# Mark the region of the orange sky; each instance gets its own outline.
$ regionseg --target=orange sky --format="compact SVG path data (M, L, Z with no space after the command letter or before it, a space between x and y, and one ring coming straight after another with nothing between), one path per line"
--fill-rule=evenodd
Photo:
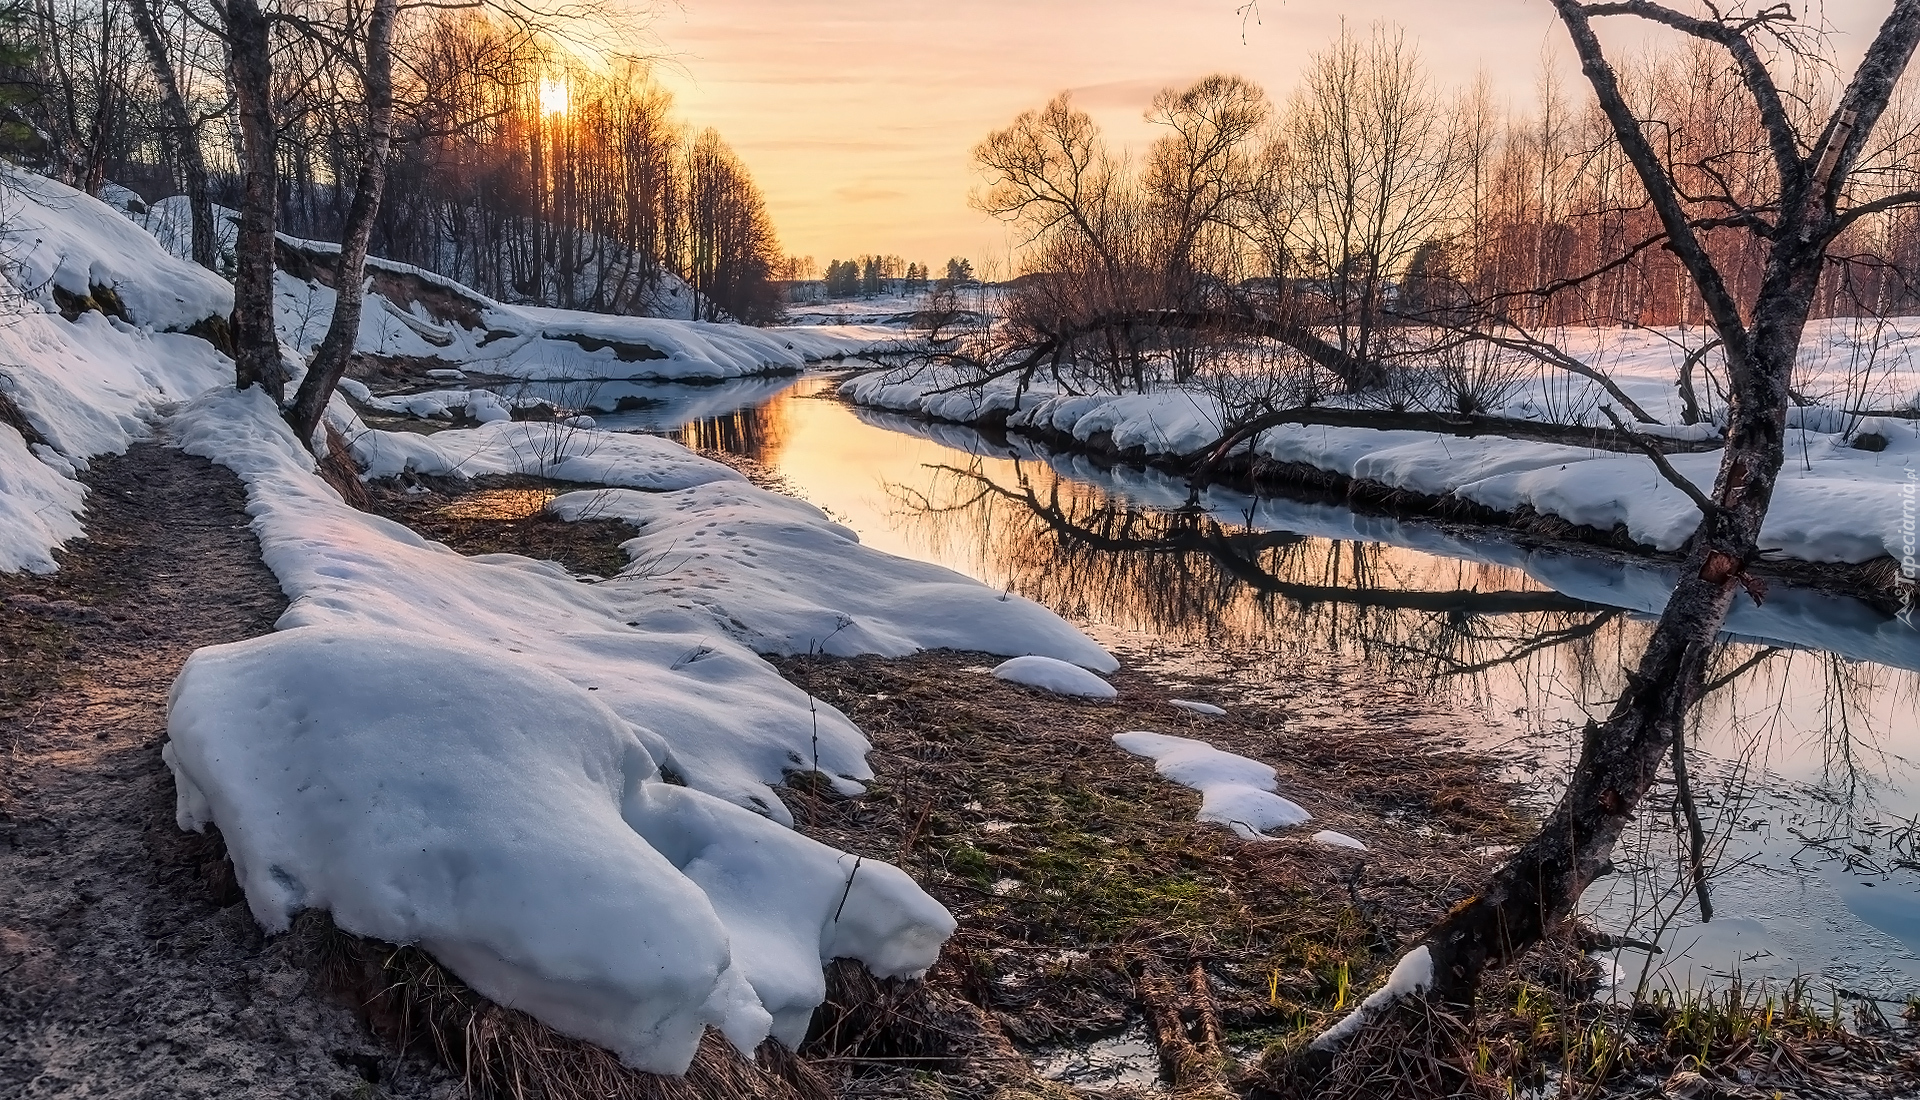
M673 60L661 72L689 123L715 126L745 159L765 193L787 251L820 261L870 252L895 253L939 267L952 254L1007 267L1009 239L1000 226L969 208L966 194L979 182L969 152L981 136L1069 87L1118 145L1142 148L1154 134L1140 116L1155 90L1218 71L1235 71L1262 83L1277 102L1285 99L1305 58L1337 34L1339 20L1397 22L1419 41L1433 77L1443 85L1465 84L1484 66L1501 98L1527 100L1545 51L1560 49L1562 37L1544 0L1262 0L1256 21L1243 21L1233 0L683 0L662 10L652 29ZM1887 9L1884 0L1833 0L1813 8L1844 29L1870 30Z

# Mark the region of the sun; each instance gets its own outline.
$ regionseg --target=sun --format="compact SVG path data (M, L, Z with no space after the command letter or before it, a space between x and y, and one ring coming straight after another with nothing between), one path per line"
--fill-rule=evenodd
M569 89L566 80L541 79L538 93L540 110L543 115L566 115L569 105Z

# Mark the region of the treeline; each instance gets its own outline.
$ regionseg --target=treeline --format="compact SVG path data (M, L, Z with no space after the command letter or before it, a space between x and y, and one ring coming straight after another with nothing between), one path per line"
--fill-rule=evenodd
M1221 74L1157 95L1146 117L1164 130L1137 161L1116 153L1067 93L988 136L974 151L988 182L975 204L1018 227L1031 242L1009 318L1026 345L1068 362L1093 365L1116 385L1141 385L1150 366L1189 375L1204 319L1235 319L1240 331L1277 335L1353 389L1378 383L1380 360L1428 347L1436 327L1528 333L1563 324L1693 325L1707 320L1699 294L1665 244L1668 234L1592 98L1569 96L1548 71L1527 110L1499 109L1484 79L1459 93L1443 93L1426 76L1416 49L1395 29L1343 34L1312 60L1284 104L1247 79ZM1778 160L1740 71L1715 44L1701 42L1621 68L1620 83L1676 178L1703 243L1737 297L1756 293L1763 278ZM1849 221L1817 288L1815 316L1900 313L1920 306L1920 210L1895 200ZM1842 200L1851 207L1920 190L1920 111L1907 80ZM1793 101L1788 108L1812 114L1823 105Z
M914 262L905 262L897 255L869 255L855 259L830 261L823 276L826 295L832 298L868 297L878 296L897 280L902 290L908 294L925 292L933 288L937 281L950 285L970 282L975 278L970 260L959 257L949 258L942 275L936 277L928 266ZM810 278L810 274L793 278Z
M386 193L371 230L371 252L443 272L502 299L600 311L765 321L777 314L780 249L762 197L743 162L714 130L693 131L674 117L671 98L639 63L580 64L559 48L538 22L451 5L397 6L391 25L392 122ZM155 0L39 0L10 10L4 67L7 152L91 194L114 180L151 199L189 190L196 156L212 202L240 206L244 130L239 98L231 94L226 26L193 6ZM371 133L363 67L350 63L373 10L372 0L324 0L296 11L269 12L278 228L297 235L338 241L348 220ZM155 42L172 73L186 125L168 121L166 82L153 64Z

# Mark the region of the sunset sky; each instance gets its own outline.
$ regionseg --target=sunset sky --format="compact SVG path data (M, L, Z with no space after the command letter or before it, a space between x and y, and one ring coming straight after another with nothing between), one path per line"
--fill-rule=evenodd
M1262 83L1277 102L1285 99L1305 58L1335 36L1342 15L1364 26L1377 19L1400 23L1418 40L1435 81L1447 87L1466 83L1484 66L1499 96L1524 104L1530 97L1545 51L1561 52L1562 37L1544 0L1299 0L1261 3L1256 20L1243 21L1235 0L684 0L661 11L652 28L671 59L661 72L690 123L715 126L744 157L765 192L787 251L825 260L870 252L895 253L938 266L956 253L1006 268L1009 238L1001 227L968 207L967 192L978 183L970 149L990 130L1069 87L1119 146L1144 147L1155 130L1140 117L1155 90L1218 71L1238 72ZM1886 5L1868 0L1837 0L1814 9L1844 31L1870 31Z

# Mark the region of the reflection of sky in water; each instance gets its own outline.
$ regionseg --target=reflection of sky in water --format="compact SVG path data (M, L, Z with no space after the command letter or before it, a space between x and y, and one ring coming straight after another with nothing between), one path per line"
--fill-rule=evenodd
M630 387L664 403L599 419L606 425L672 430L677 418L710 418L688 429L688 442L752 456L879 549L944 565L1044 602L1070 618L1244 655L1248 692L1295 662L1336 658L1428 684L1486 723L1467 737L1502 749L1549 799L1588 716L1602 717L1645 640L1671 581L1658 567L1531 550L1513 543L1356 514L1338 506L1262 500L1215 489L1192 503L1179 481L1147 470L1104 470L1086 460L1025 449L1020 459L967 429L931 426L811 398L828 384L812 379L722 387ZM1707 699L1693 735L1696 797L1716 858L1715 921L1702 925L1678 866L1672 785L1657 786L1615 863L1623 870L1590 890L1588 904L1610 928L1633 922L1642 936L1665 923L1665 981L1682 982L1737 970L1752 978L1819 972L1847 987L1884 994L1920 988L1920 854L1914 850L1920 790L1911 773L1920 756L1920 634L1861 603L1778 588L1763 608L1742 599L1715 674L1728 680ZM1638 980L1641 959L1627 958L1627 982Z

